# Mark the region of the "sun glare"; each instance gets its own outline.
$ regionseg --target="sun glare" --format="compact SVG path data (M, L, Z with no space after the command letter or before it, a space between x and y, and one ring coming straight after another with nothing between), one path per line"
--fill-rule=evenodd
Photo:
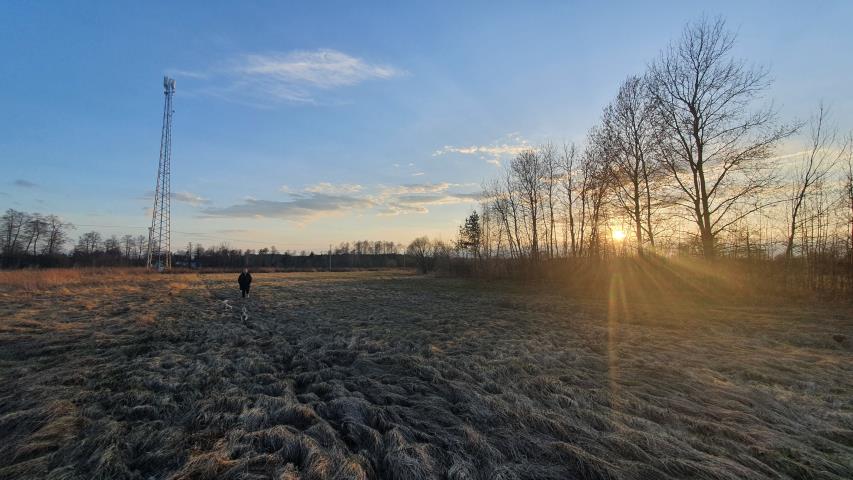
M612 232L612 236L613 240L622 242L626 237L626 233L622 230L615 230Z

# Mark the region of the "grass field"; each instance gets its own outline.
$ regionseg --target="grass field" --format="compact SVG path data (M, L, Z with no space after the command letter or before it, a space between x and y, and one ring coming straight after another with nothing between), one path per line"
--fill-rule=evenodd
M73 274L16 281L15 272L0 279L0 478L107 479L275 478L280 479L552 479L583 478L648 479L853 478L853 311L836 305L701 305L677 298L633 303L615 283L607 301L591 301L515 286L385 272L256 274L251 299L240 300L235 275L151 275L109 272L95 278Z

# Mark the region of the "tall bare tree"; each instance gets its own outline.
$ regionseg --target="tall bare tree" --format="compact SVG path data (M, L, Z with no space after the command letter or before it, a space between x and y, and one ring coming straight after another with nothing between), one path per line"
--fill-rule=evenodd
M844 180L842 198L842 210L847 212L847 229L846 236L847 250L848 260L853 268L853 132L847 138L847 144L851 146L847 153L846 170L844 174Z
M144 235L137 235L135 238L135 257L138 259L142 259L146 255L148 238Z
M535 262L539 259L540 250L539 241L539 227L543 172L541 157L538 152L532 149L528 149L518 154L510 163L510 169L515 180L514 187L518 191L524 211L523 219L528 220L530 224L527 229L529 238L530 259Z
M547 234L547 250L549 258L555 258L557 247L555 207L558 202L557 198L560 180L560 160L556 150L552 143L547 143L541 149L541 156L543 175L543 180L542 178L544 202L543 216L547 216L546 220Z
M29 215L24 212L12 209L8 209L0 218L2 222L2 235L3 243L2 248L4 256L9 257L16 255L21 246L22 235L28 221Z
M124 256L126 260L130 260L135 246L135 241L133 235L126 234L121 237L121 243L123 252L123 256Z
M38 213L29 214L25 223L24 230L24 237L26 241L26 245L24 248L24 253L29 255L30 254L34 256L38 255L39 240L43 240L43 235L46 229L46 225L43 216Z
M514 237L514 242L517 258L523 258L524 254L520 232L520 203L518 197L518 191L516 187L516 183L513 177L513 173L511 169L507 169L505 173L503 192L506 203L508 217L512 222L512 229L508 229L509 234Z
M516 250L515 243L510 224L511 209L508 194L503 187L503 183L496 179L491 182L484 185L484 198L489 199L489 206L488 211L495 216L499 233L497 237L501 238L504 234L506 235L510 258L515 259L517 255ZM500 248L498 244L497 254Z
M575 216L574 212L575 204L575 179L576 175L575 170L575 166L577 155L577 149L575 145L564 144L562 150L560 161L562 185L561 197L563 205L565 220L563 249L565 254L577 255L577 242L575 228Z
M716 254L715 238L718 233L741 218L765 205L757 196L772 184L772 178L764 160L769 158L780 140L793 133L794 129L777 126L772 108L749 110L769 84L767 70L749 67L743 61L730 58L735 37L727 31L723 20L702 19L686 26L680 39L669 46L651 65L649 71L650 89L657 107L658 119L666 132L662 137L662 158L674 181L686 198L680 205L686 207L698 228L704 255L712 259Z
M654 103L643 78L632 76L625 80L621 86L616 98L605 110L603 116L603 128L613 150L612 161L608 164L613 177L615 197L620 207L628 216L633 224L637 251L642 255L644 239L654 248L654 231L652 225L653 204L651 183L658 174L659 169L653 155L657 141Z
M60 253L64 245L68 240L68 230L74 228L72 224L63 221L55 215L49 215L44 218L46 226L46 239L43 248L43 254L49 256L53 256Z
M78 243L75 250L84 255L90 256L99 251L101 251L102 243L102 237L100 233L95 231L91 231L83 234L78 238Z
M797 230L801 220L801 212L808 196L812 194L815 188L819 188L835 166L845 156L849 146L846 142L838 146L837 130L827 125L827 111L822 103L811 122L810 142L809 147L802 159L795 175L790 202L791 214L785 253L786 259L790 259L793 255Z
M611 141L601 127L596 126L591 129L588 135L588 141L581 158L582 165L583 187L581 192L583 217L581 238L583 238L583 229L587 230L587 254L597 258L602 252L602 238L601 233L606 217L606 208L612 183L610 163L614 155Z

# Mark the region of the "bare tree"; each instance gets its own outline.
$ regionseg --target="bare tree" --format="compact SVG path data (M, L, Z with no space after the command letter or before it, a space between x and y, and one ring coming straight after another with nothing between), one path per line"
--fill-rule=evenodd
M121 243L123 252L123 256L128 260L130 259L134 250L135 245L135 241L133 235L126 234L121 237Z
M560 160L553 144L548 143L542 147L541 152L543 175L544 205L547 209L547 249L549 258L555 258L557 251L555 209L560 180Z
M435 261L434 257L433 244L427 236L417 238L410 243L407 249L407 254L411 256L415 259L416 264L422 273L427 273L433 269Z
M562 201L566 219L566 225L564 229L564 252L568 255L570 243L570 252L573 257L577 254L577 242L575 228L575 217L574 213L575 203L575 163L577 156L577 149L574 144L568 145L563 143L562 153L560 158L562 194Z
M603 116L603 129L613 151L612 160L609 165L613 180L615 197L620 207L628 216L633 224L638 253L643 254L644 235L650 245L654 248L654 231L652 227L652 216L653 210L651 190L651 182L658 174L658 166L652 156L657 140L654 104L642 78L634 76L628 78L621 86L616 98L605 110Z
M492 199L488 196L484 196L481 200L481 225L480 254L482 258L489 259L494 255L500 255L502 250L503 232L499 219L495 214L492 204ZM485 186L483 192L488 192Z
M201 243L196 242L194 246L195 251L194 256L196 262L199 267L201 266L201 260L205 253L205 249ZM271 249L271 253L274 259L278 253L278 252L274 246Z
M497 180L494 180L489 184L484 185L484 198L489 199L489 212L496 216L500 236L504 233L506 234L509 251L509 256L514 259L517 255L515 243L510 223L510 219L512 210L509 197L510 193L504 190L503 184Z
M34 256L38 255L38 249L39 241L43 239L43 235L46 229L46 224L41 214L37 213L33 213L28 216L24 226L24 237L26 241L26 245L24 249L24 254L31 254Z
M785 253L786 259L790 259L793 255L795 240L799 224L801 220L800 214L806 200L814 188L819 188L823 182L835 166L844 156L849 146L845 141L839 148L837 138L837 131L833 128L826 125L828 112L822 103L811 123L810 142L808 151L804 155L796 173L790 199L791 214Z
M520 202L518 197L519 193L511 169L505 170L504 189L504 196L508 210L508 214L512 221L512 230L507 229L511 236L514 236L514 242L517 258L524 258L524 252L522 239L520 233L520 225L521 221L520 214Z
M770 108L749 112L750 106L769 84L766 70L749 67L742 61L729 58L735 37L725 30L724 20L702 20L687 25L679 41L670 45L649 68L650 89L657 107L658 119L666 133L661 136L662 158L673 179L686 198L680 205L686 207L698 227L704 255L708 258L716 257L715 235L735 222L765 205L758 197L772 182L764 161L771 155L779 141L792 133L795 129L776 126L774 111Z
M137 235L135 238L135 256L138 260L144 258L147 252L147 246L148 238L144 235Z
M23 233L29 217L27 213L12 209L8 209L0 219L2 222L2 229L3 243L2 248L4 256L9 257L16 255L20 247L21 237Z
M105 252L109 255L117 259L121 259L122 250L121 246L120 241L116 235L112 235L104 241L103 244Z
M67 230L74 228L72 224L63 221L58 217L54 215L49 215L44 218L46 229L45 233L46 237L42 252L44 255L51 256L58 254L68 239L68 234Z
M842 210L847 212L847 220L846 224L847 228L846 237L848 260L853 268L853 134L850 134L847 138L846 144L850 146L847 153L846 170L844 174L844 180L842 198Z
M78 239L78 243L76 248L79 253L90 256L99 251L100 251L102 243L101 233L94 231L83 233Z
M586 229L587 234L586 247L588 254L596 257L600 255L602 244L601 231L606 215L605 210L612 181L610 164L613 154L612 143L600 127L593 127L588 135L588 141L581 158L582 165L583 185L581 192L582 213L581 240Z
M539 222L542 179L542 164L540 156L535 150L529 149L518 154L510 164L510 170L514 180L513 184L519 195L524 212L522 219L531 223L526 230L528 232L530 257L535 263L539 258Z

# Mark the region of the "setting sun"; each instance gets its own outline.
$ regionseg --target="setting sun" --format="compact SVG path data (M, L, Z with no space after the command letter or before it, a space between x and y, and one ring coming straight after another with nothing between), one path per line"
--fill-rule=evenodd
M615 230L612 232L612 236L613 240L618 241L623 241L626 237L626 233L622 230Z

